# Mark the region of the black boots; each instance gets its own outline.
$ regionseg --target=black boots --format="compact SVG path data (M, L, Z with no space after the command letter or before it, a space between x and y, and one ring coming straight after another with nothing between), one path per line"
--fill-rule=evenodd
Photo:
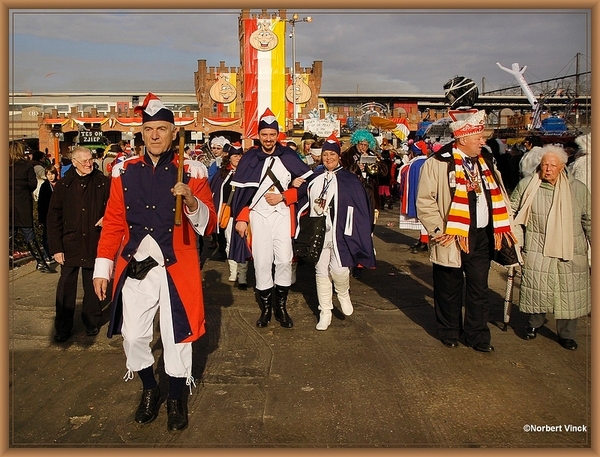
M291 318L288 314L286 308L287 299L289 287L275 285L274 289L275 295L274 299L275 303L273 306L272 302L273 289L262 290L258 290L259 296L259 305L262 313L256 323L257 327L266 327L271 320L272 310L274 305L275 311L275 317L282 327L289 328L293 328L293 323Z
M32 241L28 243L28 247L31 253L35 259L37 263L37 268L36 266L37 271L44 273L56 273L56 270L49 266L45 259L42 251L37 242L38 241Z
M142 424L151 423L157 416L159 411L160 397L159 387L155 387L155 388L143 390L140 402L135 414L135 421Z
M287 299L289 288L284 286L275 285L275 317L282 327L287 328L293 328L293 322L291 318L288 314L286 308Z
M259 318L256 322L256 326L261 328L267 326L271 319L272 311L272 302L271 304L272 290L274 289L268 289L266 290L258 290L259 298L259 305L261 310L261 314Z

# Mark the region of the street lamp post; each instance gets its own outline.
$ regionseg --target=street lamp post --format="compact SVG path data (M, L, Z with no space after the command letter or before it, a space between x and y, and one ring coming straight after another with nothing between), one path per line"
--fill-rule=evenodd
M292 124L292 130L293 132L296 113L296 73L295 69L296 59L295 31L295 24L298 22L312 22L312 17L308 16L300 19L298 14L294 13L291 19L288 19L285 21L290 23L292 27L292 30L289 36L292 40L292 63L291 67L292 77L292 97L293 101Z

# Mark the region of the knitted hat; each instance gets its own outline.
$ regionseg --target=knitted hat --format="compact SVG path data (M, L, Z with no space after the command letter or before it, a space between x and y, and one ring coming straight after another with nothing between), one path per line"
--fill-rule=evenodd
M153 121L166 121L174 124L174 116L172 111L165 107L159 98L152 93L148 93L142 105L134 107L134 112L142 114L142 123Z
M239 141L238 141L234 143L233 144L229 143L226 144L223 149L229 156L234 155L242 155L243 153L243 149Z
M258 126L258 133L262 130L267 128L274 129L279 132L279 126L277 120L275 116L268 107L260 118Z
M322 151L333 151L339 155L341 153L341 149L340 144L337 138L333 132L329 137L325 139L325 141L322 146Z
M448 126L453 133L454 139L481 133L485 128L485 122L486 114L484 110L449 110L449 114L453 121Z

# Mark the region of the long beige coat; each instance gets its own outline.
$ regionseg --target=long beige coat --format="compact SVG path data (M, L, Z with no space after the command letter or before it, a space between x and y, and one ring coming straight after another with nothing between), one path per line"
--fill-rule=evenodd
M527 225L524 231L524 240L522 278L519 299L520 311L527 313L554 313L555 319L572 319L586 315L591 311L590 269L588 262L588 239L591 243L591 198L586 186L578 180L570 178L571 195L573 215L574 258L570 261L543 256L543 250L548 214L553 198L554 188L551 184L542 182L532 204ZM523 193L532 177L528 177L521 180L511 195L512 210L516 212L520 206Z

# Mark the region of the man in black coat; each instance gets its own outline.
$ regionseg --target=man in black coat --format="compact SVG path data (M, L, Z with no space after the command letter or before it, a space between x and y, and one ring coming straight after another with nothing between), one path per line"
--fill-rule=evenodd
M100 171L94 168L91 151L84 147L75 147L72 152L71 157L73 165L59 181L53 193L47 218L48 242L51 254L61 266L61 274L58 282L56 295L55 342L66 342L71 335L76 301L79 268L81 268L84 291L82 318L88 336L98 335L102 311L101 304L95 293L92 278L97 248L105 209L109 194L109 179Z

